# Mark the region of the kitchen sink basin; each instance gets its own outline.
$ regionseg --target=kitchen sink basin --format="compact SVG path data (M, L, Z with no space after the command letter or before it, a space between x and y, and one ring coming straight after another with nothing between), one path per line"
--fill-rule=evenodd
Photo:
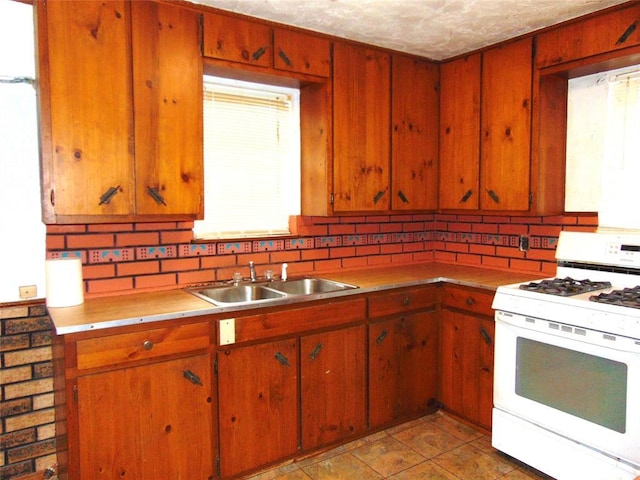
M224 287L202 289L192 292L216 304L239 304L283 298L285 294L260 285L255 285L243 285Z
M237 305L244 305L279 300L290 299L296 297L311 296L359 288L355 286L321 278L305 278L283 281L276 281L256 283L244 283L237 285L229 285L187 290L193 294L218 306Z
M358 287L330 280L318 278L303 278L305 279L300 279L285 281L277 281L269 283L269 288L291 295L308 295L332 292L353 289Z

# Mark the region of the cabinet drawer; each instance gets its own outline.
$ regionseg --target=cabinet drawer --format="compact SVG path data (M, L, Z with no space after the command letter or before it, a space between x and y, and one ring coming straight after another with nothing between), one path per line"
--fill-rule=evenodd
M423 310L435 306L436 302L436 286L429 286L427 287L422 287L398 290L369 297L369 316L372 318L417 310Z
M491 306L495 292L491 292L484 290L461 287L445 286L443 294L442 303L443 307L449 307L489 316L494 315Z
M173 354L206 349L210 343L210 327L208 323L195 324L155 329L77 341L77 369L84 369L131 362Z

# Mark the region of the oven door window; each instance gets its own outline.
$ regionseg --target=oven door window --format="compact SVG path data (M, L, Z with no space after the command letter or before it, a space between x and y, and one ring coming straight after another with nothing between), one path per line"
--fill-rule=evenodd
M626 433L627 376L627 366L620 362L524 338L517 337L516 370L516 394L620 433Z

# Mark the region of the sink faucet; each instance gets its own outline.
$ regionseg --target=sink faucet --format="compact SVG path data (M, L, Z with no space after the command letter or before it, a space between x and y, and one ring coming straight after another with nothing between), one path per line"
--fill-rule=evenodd
M251 282L255 282L257 281L257 277L254 263L255 262L251 261L249 263L250 274L250 278Z

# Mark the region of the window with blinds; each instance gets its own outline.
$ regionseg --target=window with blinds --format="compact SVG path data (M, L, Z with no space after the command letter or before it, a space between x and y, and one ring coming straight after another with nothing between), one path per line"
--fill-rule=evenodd
M578 212L583 211L592 212L615 209L626 198L637 202L640 198L636 198L637 186L628 185L629 181L640 176L640 74L640 65L614 70L569 80L567 140L567 164L565 210Z
M204 125L205 219L194 224L196 238L205 239L284 235L289 233L289 217L300 213L300 146L299 91L296 89L204 76Z

